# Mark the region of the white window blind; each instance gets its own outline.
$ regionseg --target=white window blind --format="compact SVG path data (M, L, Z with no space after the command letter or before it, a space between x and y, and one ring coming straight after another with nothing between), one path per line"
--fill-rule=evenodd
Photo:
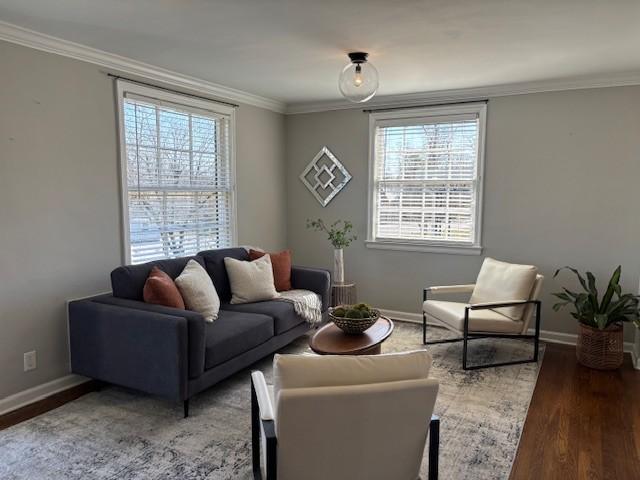
M477 246L479 241L478 229L480 164L479 146L481 116L478 112L448 114L439 107L440 114L421 118L384 118L374 123L373 142L372 222L371 240L438 245Z
M121 97L122 133L126 178L123 199L126 203L126 217L128 221L128 245L131 263L140 263L158 259L192 255L202 250L229 246L233 244L234 222L234 190L231 157L231 116L131 92L123 89Z

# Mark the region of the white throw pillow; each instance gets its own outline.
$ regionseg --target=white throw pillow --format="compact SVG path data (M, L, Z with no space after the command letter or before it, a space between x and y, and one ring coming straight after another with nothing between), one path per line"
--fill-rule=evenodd
M210 277L204 268L197 262L193 260L189 260L182 273L174 280L184 300L186 308L201 314L207 322L212 322L217 319L220 307L220 301L216 290Z
M260 258L253 261L243 261L228 257L224 258L225 265L229 279L232 295L230 304L240 304L273 299L279 297L279 295L275 288L274 279L270 256L267 254Z
M517 301L529 300L537 274L537 267L530 265L512 264L500 261L487 257L484 261L479 273L470 301L471 304L478 303ZM524 310L523 306L492 309L492 310L514 320L521 320Z

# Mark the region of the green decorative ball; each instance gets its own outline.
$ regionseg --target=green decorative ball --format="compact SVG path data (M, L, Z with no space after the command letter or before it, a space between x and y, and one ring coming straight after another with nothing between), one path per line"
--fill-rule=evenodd
M345 317L347 318L358 319L362 318L362 312L359 310L355 309L351 309L347 311Z
M333 310L333 315L337 317L345 317L346 311L344 308L340 307Z

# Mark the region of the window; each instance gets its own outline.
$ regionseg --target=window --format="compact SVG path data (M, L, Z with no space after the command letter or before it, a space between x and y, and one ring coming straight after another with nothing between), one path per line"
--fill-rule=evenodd
M480 242L484 127L486 115L486 103L477 103L379 113L372 113L370 119L370 174L368 247L470 254L481 254Z
M202 250L230 246L235 242L235 193L233 159L233 139L234 111L232 107L118 80L118 89L125 255L125 263L140 263L153 260L192 255Z

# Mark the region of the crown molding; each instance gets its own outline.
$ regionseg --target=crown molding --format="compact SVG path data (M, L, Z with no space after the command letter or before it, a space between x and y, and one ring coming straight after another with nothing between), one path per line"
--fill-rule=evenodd
M489 86L383 96L376 97L365 104L354 104L343 99L313 102L303 102L290 104L228 87L122 56L110 53L41 33L12 24L0 21L0 39L5 41L91 63L119 73L123 73L190 90L222 100L233 101L287 114L301 114L336 110L381 107L408 106L418 104L424 105L442 103L479 100L496 97L568 90L640 85L640 71L597 75Z
M480 87L394 95L375 97L371 101L361 104L355 104L345 100L310 102L304 102L287 105L285 114L297 114L349 109L357 109L377 107L390 107L433 104L453 102L483 100L494 97L583 89L612 87L640 85L640 71L577 77L553 80L548 80Z
M228 87L152 65L129 58L96 49L24 28L10 23L0 21L0 39L5 41L91 63L111 70L160 82L176 87L194 90L200 93L220 99L237 102L271 110L283 114L286 106L284 102L264 97Z

